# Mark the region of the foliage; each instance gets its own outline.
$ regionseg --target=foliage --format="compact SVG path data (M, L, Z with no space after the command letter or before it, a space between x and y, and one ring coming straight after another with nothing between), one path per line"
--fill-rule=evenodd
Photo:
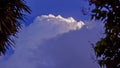
M10 38L12 37L10 36L16 36L16 34L20 28L21 24L20 26L19 20L24 20L23 17L24 16L23 12L31 13L30 12L30 10L28 6L26 4L25 6L25 1L23 0L0 0L0 55L3 54L5 54L6 48L8 48L8 47L13 45L14 44L14 40Z
M101 40L97 42L95 47L94 48L98 62L101 67L112 68L120 68L120 0L91 0L89 1L90 5L94 5L95 7L96 8L92 9L92 15L91 19L101 20L104 24L105 32L105 37L103 38L101 38Z

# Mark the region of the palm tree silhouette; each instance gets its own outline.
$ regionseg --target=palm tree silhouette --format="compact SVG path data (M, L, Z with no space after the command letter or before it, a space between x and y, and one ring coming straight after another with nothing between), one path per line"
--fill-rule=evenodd
M30 13L30 10L28 6L26 4L25 6L25 1L23 0L0 0L0 55L5 54L6 50L6 48L10 47L8 46L13 46L14 44L14 40L10 37L13 36L14 36L15 38L16 34L20 28L21 26L19 22L19 20L25 20L23 18L25 14L24 13L24 12L29 13Z

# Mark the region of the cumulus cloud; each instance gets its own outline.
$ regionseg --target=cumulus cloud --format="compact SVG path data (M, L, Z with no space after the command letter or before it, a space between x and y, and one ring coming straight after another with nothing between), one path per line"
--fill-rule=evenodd
M40 47L41 47L43 42L45 42L45 41L56 37L63 34L67 33L71 31L79 30L80 29L85 25L84 22L81 21L77 22L74 18L70 17L69 18L65 18L59 15L57 16L55 16L51 14L47 15L37 16L32 24L27 27L24 27L22 31L20 31L19 35L19 39L17 39L16 44L15 51L13 55L8 58L10 59L6 60L5 60L1 62L0 63L1 68L41 68L39 67L44 68L50 68L50 66L54 66L52 68L55 66L55 62L54 64L52 57L44 57L46 56L41 53L44 53Z

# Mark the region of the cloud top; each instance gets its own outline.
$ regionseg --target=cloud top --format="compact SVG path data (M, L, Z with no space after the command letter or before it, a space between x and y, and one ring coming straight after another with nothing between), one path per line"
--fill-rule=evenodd
M48 25L48 26L53 26L53 29L54 27L57 27L56 29L61 32L60 33L64 33L64 32L67 32L71 30L77 30L80 29L82 26L85 25L82 21L78 21L78 22L74 18L71 17L65 18L61 16L62 15L54 16L55 15L49 14L49 15L42 15L42 16L37 16L34 22L37 22L37 23L42 23L42 25ZM53 25L54 25L54 26Z

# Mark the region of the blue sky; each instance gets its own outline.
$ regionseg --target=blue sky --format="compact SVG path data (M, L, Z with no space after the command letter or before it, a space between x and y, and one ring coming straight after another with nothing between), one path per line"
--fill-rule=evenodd
M0 57L0 64L1 68L99 68L98 64L96 63L95 62L95 56L92 48L91 43L94 43L100 39L103 35L103 24L99 23L96 23L96 21L90 21L90 13L88 9L89 7L88 2L85 0L26 0L26 4L30 7L32 11L30 15L26 14L26 20L25 25L22 30L18 33L18 39L14 39L16 44L13 52L13 50L8 51L9 53L4 56ZM88 15L82 15L84 14L80 11L86 11L84 12Z
M89 5L88 7L88 2L84 0L33 0L35 1L31 0L26 0L27 2L27 3L31 9L32 10L32 14L29 15L29 20L28 21L27 23L30 24L28 23L29 21L31 24L31 22L36 16L46 14L63 15L61 16L66 17L71 17L71 16L75 18L77 20L87 20L90 18L88 17L89 15L89 11L88 13L89 9L88 11ZM81 13L82 9L88 14L87 16L86 14L86 16Z

